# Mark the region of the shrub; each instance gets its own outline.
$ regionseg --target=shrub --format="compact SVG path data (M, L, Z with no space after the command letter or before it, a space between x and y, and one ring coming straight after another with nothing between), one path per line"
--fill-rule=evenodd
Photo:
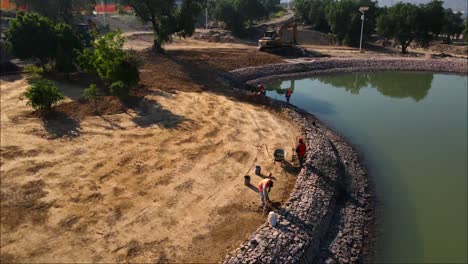
M131 57L126 57L126 58L120 61L110 73L109 79L112 81L120 81L124 83L126 85L132 87L138 84L139 80L138 62L136 61Z
M135 86L139 81L139 74L138 69L140 64L136 57L127 52L122 49L124 41L120 32L110 32L105 35L97 39L93 43L94 49L86 49L79 53L78 58L78 62L81 68L82 69L89 72L94 72L98 74L100 78L111 84L110 89L111 94L122 98L127 96L131 88Z
M139 64L130 54L122 49L124 41L120 32L110 32L105 35L95 40L93 44L94 49L88 49L84 50L78 54L78 65L85 71L97 73L101 79L109 81L111 83L121 81L130 86L137 84L139 80L138 69Z
M129 94L130 90L130 87L123 82L122 81L119 81L112 83L109 88L110 93L115 96L121 99L125 99Z
M52 22L48 19L35 13L24 13L20 12L17 17L11 20L9 28L6 32L6 38L9 51L18 58L23 59L39 59L42 65L46 64L49 60L55 56L56 50L56 44Z
M98 111L98 100L101 95L98 88L97 88L96 84L93 83L87 88L83 91L83 97L87 100L94 100L95 110Z
M273 15L273 18L280 18L284 16L286 15L284 14L286 14L284 10L281 10L277 12Z
M27 105L32 106L35 110L48 111L52 108L53 105L60 101L64 99L64 97L57 89L55 83L49 80L44 79L41 77L35 77L28 80L30 86L25 93L25 96L28 100Z
M75 50L81 50L82 46L81 42L78 36L74 32L72 28L68 25L63 23L55 24L54 30L57 46L55 57L56 61L56 68L58 71L67 73L75 70L74 60L76 56Z

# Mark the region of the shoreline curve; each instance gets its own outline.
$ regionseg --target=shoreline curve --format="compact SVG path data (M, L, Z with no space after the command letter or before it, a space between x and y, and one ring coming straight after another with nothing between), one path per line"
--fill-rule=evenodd
M281 108L292 122L299 127L306 142L309 147L306 156L305 165L297 177L295 186L288 200L278 212L279 218L277 226L273 227L266 223L261 226L239 247L226 256L224 263L354 263L371 262L374 258L376 215L376 196L373 184L357 152L348 141L319 120L314 115L296 107L274 99L266 98L266 105L276 108ZM411 71L468 74L468 60L464 59L337 59L319 59L309 62L275 64L237 69L223 75L222 79L241 93L246 93L254 88L250 85L269 81L339 73L387 71Z

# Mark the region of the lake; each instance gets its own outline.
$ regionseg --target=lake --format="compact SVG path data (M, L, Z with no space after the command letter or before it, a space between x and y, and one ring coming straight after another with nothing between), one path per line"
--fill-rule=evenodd
M383 208L382 224L378 228L384 232L378 239L376 263L468 263L467 250L467 173L467 139L468 135L467 124L467 77L445 74L394 72L381 72L379 73L357 73L322 76L297 80L279 81L267 84L267 96L284 101L286 89L292 88L291 103L315 115L349 140L362 155L371 177L376 186L377 197Z

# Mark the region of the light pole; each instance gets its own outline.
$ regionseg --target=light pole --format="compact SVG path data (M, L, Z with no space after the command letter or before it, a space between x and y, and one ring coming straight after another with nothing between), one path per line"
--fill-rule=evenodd
M360 52L362 52L362 43L363 35L363 31L365 16L365 11L366 11L370 8L368 7L360 7L359 10L362 13L361 18L362 22L361 24L361 28L360 45Z
M208 9L206 6L205 11L205 26L207 30L208 28Z

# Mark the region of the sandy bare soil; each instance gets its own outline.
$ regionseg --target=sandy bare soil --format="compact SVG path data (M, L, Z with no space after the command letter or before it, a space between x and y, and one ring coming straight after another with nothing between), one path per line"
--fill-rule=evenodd
M78 120L65 118L65 122L47 122L37 118L28 118L23 114L31 110L20 97L26 86L25 80L16 76L1 79L1 261L38 262L153 262L157 261L186 262L213 262L222 260L225 254L236 247L256 229L265 219L258 210L260 202L254 186L244 186L244 174L252 175L252 182L255 186L262 178L253 174L254 165L262 165L264 175L271 174L276 180L271 199L280 203L287 199L295 181L295 171L291 166L283 167L272 162L272 154L275 148L291 149L297 130L281 117L262 108L211 93L153 90L141 103L139 108L126 113Z
M456 45L438 44L436 43L428 49L417 48L411 47L408 54L402 54L398 48L385 47L375 44L365 46L362 54L359 50L359 48L343 46L331 45L301 44L299 46L306 49L315 54L320 54L326 56L344 58L370 58L374 57L378 58L389 57L428 57L432 55L438 55L442 53L457 57L464 58L468 57L466 45ZM253 58L256 58L261 56L266 57L276 58L277 63L284 62L285 58L263 52L259 52L255 42L227 43L223 43L203 41L190 38L188 39L176 39L171 43L165 45L165 49L169 51L180 51L203 50L215 49L221 51L226 50L229 52L236 52L247 55ZM147 32L128 32L124 34L127 40L125 46L127 49L140 50L150 48L152 44L152 35Z

